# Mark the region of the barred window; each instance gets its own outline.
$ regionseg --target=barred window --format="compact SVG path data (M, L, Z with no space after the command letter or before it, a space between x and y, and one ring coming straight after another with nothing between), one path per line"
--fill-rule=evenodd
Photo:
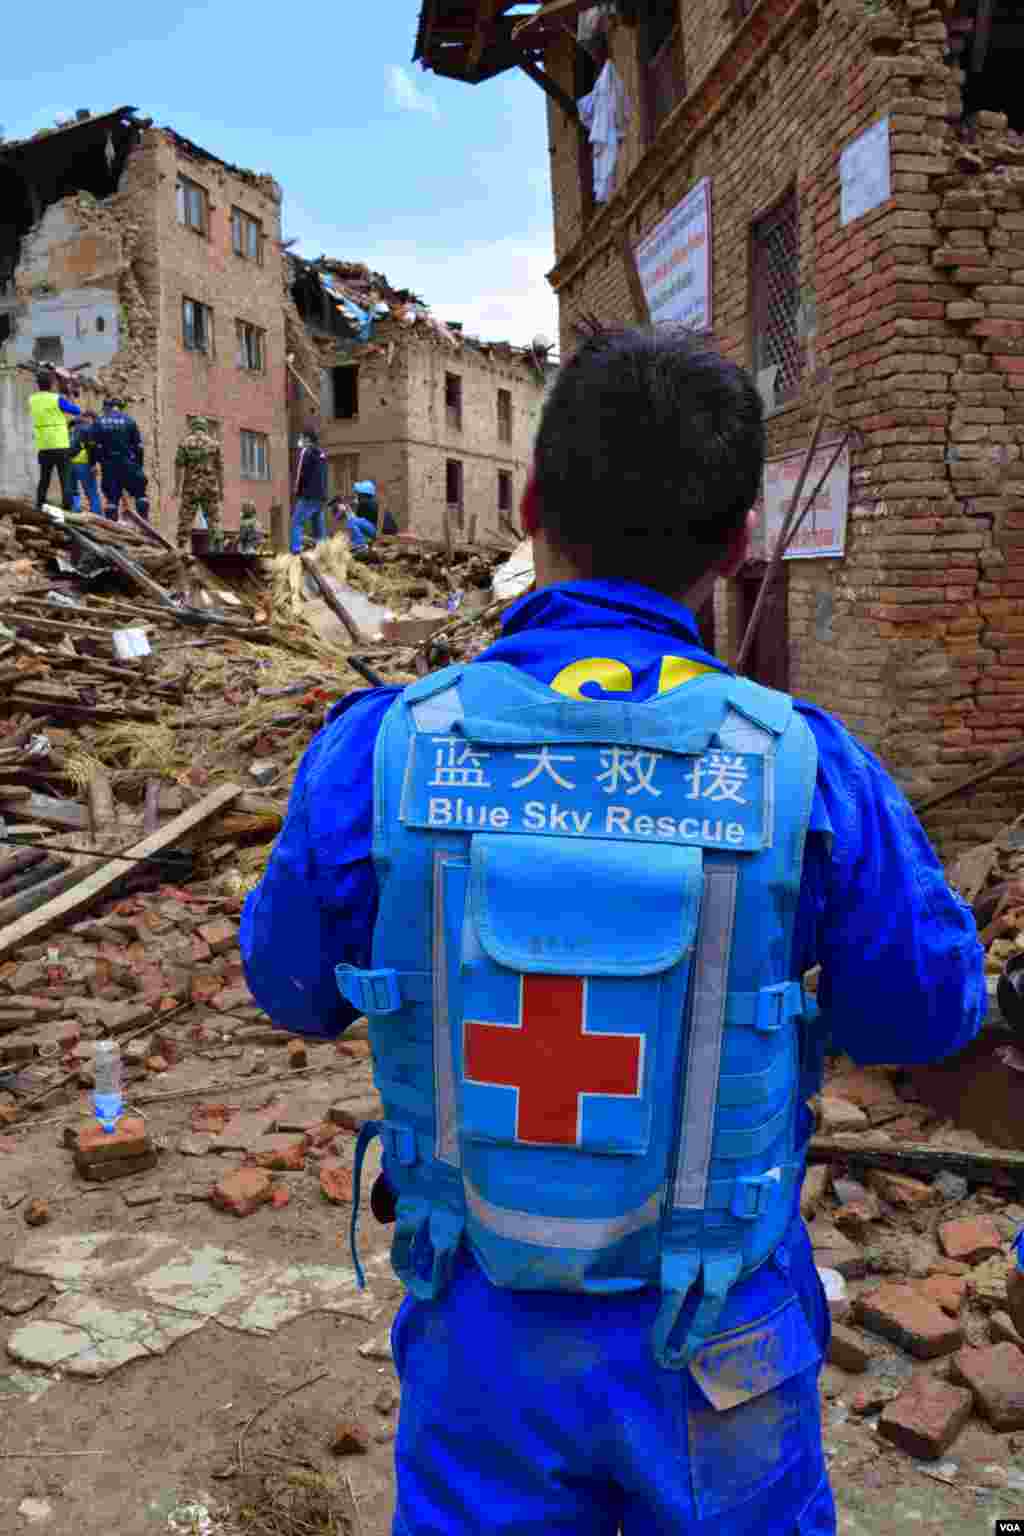
M754 224L752 234L753 298L753 368L758 376L774 369L774 375L758 381L760 386L773 381L775 405L786 403L798 393L803 364L803 348L798 329L799 291L799 230L797 197L794 189L774 210Z

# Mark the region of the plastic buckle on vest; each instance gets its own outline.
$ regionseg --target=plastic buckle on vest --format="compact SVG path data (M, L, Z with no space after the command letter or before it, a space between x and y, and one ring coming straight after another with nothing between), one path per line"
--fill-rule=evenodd
M382 1127L382 1138L386 1143L388 1151L402 1167L413 1167L418 1160L418 1151L415 1132L411 1127L384 1123Z
M793 1012L792 1001L794 982L784 982L764 987L758 992L755 1011L754 1026L759 1033L774 1034L781 1030Z
M771 1199L780 1187L782 1173L777 1168L759 1176L741 1176L736 1178L734 1191L730 1207L731 1214L739 1220L754 1221L763 1216L768 1208Z
M343 997L363 1014L378 1015L396 1012L402 1007L402 999L397 972L393 969L366 970L342 964L335 968L336 983Z

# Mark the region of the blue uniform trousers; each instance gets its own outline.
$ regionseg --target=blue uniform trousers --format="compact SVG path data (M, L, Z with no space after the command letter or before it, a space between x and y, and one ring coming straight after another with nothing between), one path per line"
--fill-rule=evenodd
M125 492L134 499L139 515L148 519L149 507L147 496L147 478L141 468L136 464L123 461L104 461L101 472L103 494L107 504L107 515L116 518L122 496Z
M392 1328L392 1348L403 1389L396 1449L397 1499L393 1536L567 1536L743 1536L835 1536L835 1512L823 1461L817 1379L829 1332L827 1308L814 1272L807 1235L798 1227L792 1237L791 1281L779 1270L765 1279L770 1295L801 1309L800 1330L806 1345L783 1368L799 1367L775 1388L723 1411L712 1406L690 1373L661 1370L651 1356L650 1331L660 1298L653 1290L616 1297L515 1292L493 1288L473 1262L461 1261L448 1294L438 1302L405 1301ZM735 1331L738 1340L760 1329L749 1323Z

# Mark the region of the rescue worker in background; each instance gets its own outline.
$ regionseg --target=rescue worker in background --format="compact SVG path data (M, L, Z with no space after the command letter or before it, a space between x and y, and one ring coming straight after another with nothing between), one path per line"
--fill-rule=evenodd
M237 550L239 554L247 556L256 555L263 541L263 529L259 521L256 506L252 501L245 501L241 506L239 530L237 540Z
M68 510L69 504L67 473L70 442L68 418L80 416L80 408L72 401L57 393L54 374L42 369L38 375L38 390L29 396L28 407L32 418L39 471L36 498L36 510L40 510L46 500L54 470L58 477L62 509Z
M79 511L83 492L88 500L90 512L97 517L104 514L96 479L96 450L91 435L97 418L95 412L88 410L81 413L70 434L68 482L73 511Z
M327 457L319 445L318 433L308 429L298 457L294 486L294 507L290 533L290 550L293 555L302 552L306 523L311 521L314 543L322 542L325 537L324 509L327 492Z
M391 514L385 511L381 514L375 481L366 480L354 483L353 490L356 496L356 515L373 525L375 533L394 534L398 532L397 524Z
M375 524L356 512L349 510L346 516L346 526L351 546L355 550L367 548L375 539L377 532Z
M198 513L203 513L210 536L210 547L216 551L222 541L222 524L221 515L224 485L223 455L219 441L209 430L209 423L204 417L191 418L188 430L178 448L175 459L174 496L179 502L177 533L177 543L180 550L187 552L191 549L191 534Z
M981 950L971 912L951 889L908 803L875 757L826 712L739 678L701 646L694 615L746 559L766 447L761 401L748 373L695 339L660 328L592 337L563 368L544 407L521 517L533 543L536 587L505 611L502 636L478 658L400 687L364 689L338 703L299 766L285 825L241 922L248 985L278 1027L331 1040L365 1012L386 1119L363 1128L355 1162L379 1133L385 1159L372 1204L379 1217L398 1201L391 1261L408 1291L391 1331L403 1399L396 1442L396 1536L829 1536L836 1518L822 1451L817 1379L831 1331L827 1305L798 1203L825 1043L863 1063L937 1061L969 1044L987 1009ZM819 963L818 1015L800 980Z
M140 431L133 417L125 413L123 400L108 397L91 433L101 471L101 483L108 517L117 520L123 494L133 497L137 514L148 520L147 478L144 472L144 449Z

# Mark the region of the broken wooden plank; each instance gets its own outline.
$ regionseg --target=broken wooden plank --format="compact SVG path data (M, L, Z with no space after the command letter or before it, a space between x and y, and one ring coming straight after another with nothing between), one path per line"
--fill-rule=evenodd
M841 1162L855 1168L879 1168L887 1171L930 1177L945 1169L977 1183L1010 1182L1024 1192L1024 1153L1001 1149L970 1151L926 1143L872 1144L862 1132L848 1136L812 1136L807 1159L812 1163Z
M309 573L319 594L330 609L343 624L355 644L360 645L365 643L365 638L337 595L318 569L312 558L304 554L300 558L302 565Z
M239 796L242 787L232 784L220 786L148 838L128 847L119 858L108 861L38 910L22 917L0 930L0 958L4 958L12 951L34 938L39 938L75 917L123 877L128 867L126 861L159 854L171 848Z
M126 720L145 723L156 723L161 717L155 708L123 700L109 706L84 704L76 700L71 700L15 689L8 694L6 702L30 714L41 714L68 719L80 723L119 723Z
M46 871L46 876L0 903L0 924L13 924L57 898L81 880L83 872L82 868L56 858L48 860L37 869Z
M32 848L24 848L0 858L0 887L11 878L32 867L42 862L46 856L44 851Z
M87 830L89 823L88 814L84 807L72 800L60 800L38 792L32 792L27 800L19 796L14 801L17 806L19 815L27 815L43 825L73 831ZM9 791L0 791L0 804L10 804L12 799Z
M1017 746L1002 754L998 755L982 767L969 773L948 786L938 790L911 804L915 813L920 816L964 791L994 776L1004 769L1014 767L1024 760L1024 747Z

